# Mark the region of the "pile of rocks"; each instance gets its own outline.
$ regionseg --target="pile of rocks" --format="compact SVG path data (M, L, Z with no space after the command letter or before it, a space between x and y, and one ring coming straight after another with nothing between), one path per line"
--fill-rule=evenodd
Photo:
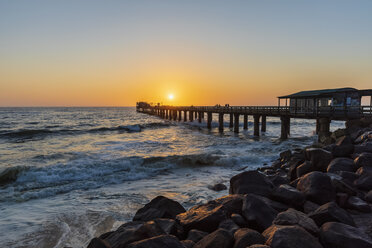
M279 248L331 248L372 247L372 215L371 211L372 195L372 126L366 126L356 121L347 123L347 128L335 131L331 136L336 142L325 145L317 144L302 150L287 151L280 154L280 158L269 167L261 168L256 171L246 171L231 178L230 182L229 195L211 201L205 204L196 206L187 211L177 202L162 196L157 197L137 211L132 221L121 226L115 231L106 233L90 241L88 248L199 248L262 248L266 247Z

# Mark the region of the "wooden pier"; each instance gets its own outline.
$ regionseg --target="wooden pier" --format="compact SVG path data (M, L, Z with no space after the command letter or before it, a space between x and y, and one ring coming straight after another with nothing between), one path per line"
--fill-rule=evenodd
M140 112L158 116L165 119L192 122L196 120L200 123L206 120L206 125L208 129L212 128L212 122L213 114L218 114L218 128L221 133L224 129L224 119L227 114L229 121L229 126L237 134L240 128L239 121L241 116L243 116L243 129L247 131L249 115L253 117L253 134L257 136L266 131L266 117L279 117L281 121L281 139L287 139L290 132L290 118L316 119L316 131L319 137L327 137L330 133L330 124L332 120L346 120L365 118L372 118L372 97L370 106L361 106L360 101L361 95L372 95L372 90L359 91L351 88L335 89L330 94L330 90L327 90L327 95L324 94L325 89L318 94L313 94L316 91L311 91L312 94L302 92L286 96L279 97L278 106L187 106L181 106L153 105L143 102L137 102L137 111ZM345 104L337 106L325 106L321 104L323 102L330 103L326 97L333 99L339 96L336 94L342 94ZM349 92L354 93L354 90L359 92L359 105L347 105ZM280 106L280 99L290 99L290 105ZM299 93L303 93L298 97Z

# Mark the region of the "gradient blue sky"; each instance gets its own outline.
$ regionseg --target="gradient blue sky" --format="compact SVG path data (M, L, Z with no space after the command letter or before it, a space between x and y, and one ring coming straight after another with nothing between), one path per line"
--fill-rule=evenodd
M304 1L300 0L284 1L165 1L141 1L28 1L0 0L0 106L133 106L137 100L160 101L166 103L168 94L175 94L173 104L190 105L210 105L228 103L236 105L276 104L276 96L308 89L341 87L372 88L372 1Z

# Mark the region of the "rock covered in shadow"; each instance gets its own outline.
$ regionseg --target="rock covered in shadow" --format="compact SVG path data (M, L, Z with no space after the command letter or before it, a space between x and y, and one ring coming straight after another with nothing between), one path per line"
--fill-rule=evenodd
M306 161L300 165L296 168L296 172L297 178L298 178L306 174L315 170L315 169L311 162L310 161Z
M302 207L305 201L305 197L304 193L301 192L295 188L290 186L291 185L281 185L275 189L272 193L270 197L271 199L282 202L290 206L298 207Z
M274 187L271 181L263 174L257 171L247 171L234 176L230 179L230 186L229 193L232 194L243 194L252 193L265 196L271 195L270 194L274 188Z
M233 235L234 235L234 234L240 227L231 219L228 219L224 220L220 223L218 228L220 229L224 229L228 231Z
M196 243L190 240L183 240L181 241L180 241L184 247L185 248L193 248L195 244Z
M145 221L152 220L158 218L167 218L174 219L177 215L186 211L181 204L176 201L170 199L163 196L158 196L152 200L142 208L137 211L133 219L135 221Z
M327 168L327 172L335 173L341 171L355 172L356 168L354 164L354 160L353 160L349 158L334 158L330 163Z
M126 248L176 248L185 248L183 245L175 236L171 235L162 235L158 236L142 240L129 244Z
M265 238L258 232L252 229L247 228L244 228L237 230L234 235L235 242L233 248L245 248L248 246L256 244L264 244L265 242Z
M209 234L202 239L194 245L194 248L217 248L215 247L222 248L231 248L231 247L233 243L233 237L230 232L227 231L223 229L217 229L217 230Z
M327 203L327 202L335 200L335 192L332 186L331 180L327 174L321 172L315 171L316 172L311 172L305 175L300 178L297 185L297 189L305 194L306 198L307 199L316 203L321 204Z
M207 235L208 235L208 232L204 232L196 229L193 229L188 232L187 240L190 240L196 243L200 240Z
M362 190L364 190L368 191L372 189L372 173L367 172L367 173L362 174L359 178L354 181L354 185L358 188Z
M209 187L211 190L218 191L226 190L227 189L226 185L225 185L221 183L218 183L214 185Z
M310 233L316 236L319 230L319 229L315 222L305 214L301 212L294 209L288 209L287 211L279 213L275 219L274 218L273 224L278 225L294 225L299 226L303 228Z
M351 215L345 210L341 208L334 202L330 202L321 206L316 210L313 212L309 214L309 217L313 219L318 226L320 226L325 223L328 222L340 222L349 225L355 226L355 224Z
M272 225L263 232L263 235L266 239L266 245L268 245L272 248L323 248L316 238L314 237L301 227L297 226L282 226Z
M307 148L305 152L307 160L311 161L312 164L316 170L325 172L329 164L333 158L333 157L332 153L323 149L319 148Z
M372 241L368 235L367 235L361 230L352 226L337 222L327 222L321 226L320 233L320 240L324 247L331 248L355 248L359 247L368 248L372 248Z
M248 226L260 232L261 232L271 225L276 216L278 212L256 196L252 194L248 194L245 198L243 202L243 206L242 211L245 218L248 224Z
M239 214L232 214L230 218L239 226L242 227L246 227L248 225L245 219Z
M351 155L354 151L354 146L352 140L350 136L341 136L343 137L339 137L332 148L332 153L333 157L347 157Z
M88 245L87 248L111 248L110 244L106 241L99 238L93 238Z
M368 203L364 201L358 197L354 196L350 196L347 200L346 204L346 208L352 209L360 212L369 213L371 212L371 208Z
M368 167L372 167L372 153L363 153L358 156L358 157L354 159L355 167L358 168L365 166Z

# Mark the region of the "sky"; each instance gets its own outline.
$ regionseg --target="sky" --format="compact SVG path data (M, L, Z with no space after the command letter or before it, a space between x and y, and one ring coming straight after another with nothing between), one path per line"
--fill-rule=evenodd
M349 87L372 89L372 0L328 0L316 1L294 0L211 1L203 0L168 0L98 1L64 0L56 1L0 0L0 106L133 106L139 101L178 105L213 105L217 104L244 105L277 105L277 97L303 90Z

